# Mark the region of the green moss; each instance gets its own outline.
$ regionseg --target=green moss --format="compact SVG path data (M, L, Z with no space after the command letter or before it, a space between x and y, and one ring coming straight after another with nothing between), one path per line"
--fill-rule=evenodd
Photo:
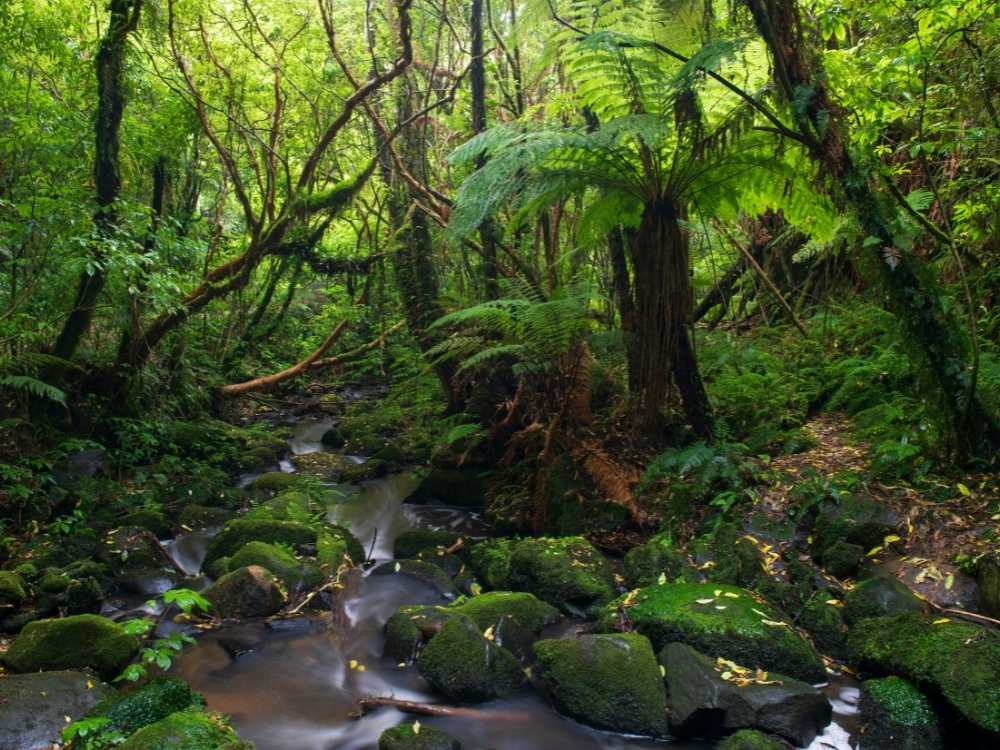
M389 471L389 464L381 459L371 458L362 463L346 466L340 473L339 477L341 482L349 484L359 484L365 481L385 476Z
M471 565L487 588L500 590L509 588L509 580L511 559L516 541L509 539L500 538L487 540L474 544L469 551L469 559Z
M833 598L828 592L822 591L816 593L806 604L801 613L798 624L812 635L814 641L819 649L825 654L840 658L844 656L846 649L846 638L847 634L840 607L825 603Z
M643 635L632 634L588 635L575 638L543 640L534 644L541 677L550 690L557 705L561 711L583 723L602 729L646 735L662 736L666 734L666 693L658 664L649 641Z
M404 532L398 536L394 544L394 557L399 559L416 557L420 553L430 548L437 550L447 550L461 537L457 534L450 532L425 529L417 529Z
M836 502L829 501L822 507L813 529L815 549L821 554L840 540L859 545L866 551L881 543L885 536L893 532L898 520L887 506L871 498L860 495L847 494L840 496Z
M259 565L277 576L289 590L302 589L310 589L318 585L324 577L315 564L300 561L284 549L264 542L248 542L229 559L227 568L231 570L252 565Z
M317 547L317 559L321 566L326 566L332 572L338 568L346 555L354 565L360 564L366 559L366 554L362 546L355 536L345 527L333 524L325 524L318 534Z
M683 553L675 547L669 535L661 532L645 543L628 551L624 559L624 575L626 583L631 589L656 583L661 575L665 576L666 580L672 582L681 576L687 566L687 561Z
M863 747L890 747L900 750L940 750L942 743L936 716L928 700L917 688L907 681L897 677L889 678L864 681L860 690L859 709L862 723L861 734Z
M821 556L821 563L828 574L840 579L848 578L857 574L859 566L864 557L866 551L859 545L842 540L838 540L826 549Z
M506 618L511 618L528 631L538 634L545 626L553 624L559 620L559 612L553 607L528 593L520 592L490 592L454 603L447 609L474 621L480 629L484 630Z
M456 617L446 622L419 655L417 663L420 674L435 689L451 700L462 702L479 702L507 695L518 689L525 682L525 677L516 658L507 650L486 638L474 622L465 617Z
M278 521L262 519L235 519L228 522L221 532L210 541L206 554L205 565L209 564L220 557L231 556L248 543L254 541L260 541L272 544L281 543L295 547L317 544L317 532L305 524L289 521Z
M252 494L276 494L287 491L297 489L302 482L301 478L295 474L282 472L268 472L254 479L245 489Z
M608 604L602 614L598 627L606 631L619 630L622 615L620 609L625 608L625 615L637 631L649 637L657 650L674 641L684 643L711 657L722 656L750 667L758 667L814 683L826 680L825 670L815 649L786 624L770 605L746 590L724 584L677 583L652 586L637 590Z
M603 604L614 596L613 580L610 565L591 543L581 537L525 539L517 543L511 556L509 581L511 590L527 591L556 606L571 610L583 611L596 604Z
M847 593L844 603L844 619L850 626L865 618L885 616L924 611L924 604L905 585L895 579L879 577L861 581Z
M23 581L32 582L37 580L40 574L38 567L34 564L30 562L20 563L14 570L13 573L20 577Z
M179 517L179 523L190 528L203 528L224 525L234 514L227 509L194 504L185 506Z
M416 731L413 724L401 724L383 732L379 739L378 750L461 750L461 744L449 735L432 727L421 725Z
M736 732L718 742L715 746L715 750L789 750L789 745L778 738L755 730L745 729Z
M915 687L907 681L897 677L864 681L863 689L888 712L894 722L910 726L923 726L936 725L936 718L926 697Z
M171 525L162 512L157 510L143 508L128 513L120 519L120 525L125 526L142 528L151 532L161 539L169 536L172 529Z
M26 597L23 580L17 573L9 571L0 571L0 607L5 605L18 606L23 602Z
M212 586L204 592L205 597L210 601L213 607L213 614L223 618L245 618L269 616L279 611L285 602L285 596L275 576L264 568L257 566L250 566L236 569L224 575Z
M29 672L62 669L77 669L89 667L106 679L115 677L138 650L139 643L135 637L125 633L119 625L106 618L90 614L85 614L58 619L40 620L28 623L3 658L14 672Z
M218 716L190 710L175 713L140 730L118 747L122 750L252 750L252 744L240 741L233 730Z
M743 535L735 523L723 523L712 534L701 537L694 542L693 547L697 563L703 565L710 560L714 564L706 568L707 577L712 581L742 586L750 586L765 569L761 553L753 543Z
M171 714L189 708L203 708L205 704L204 698L183 681L177 679L160 677L124 695L113 697L99 704L90 712L88 716L102 716L108 719L116 730L127 736L146 726L165 718Z
M851 629L848 640L848 649L851 662L859 668L877 674L894 674L907 678L921 687L939 694L971 722L991 732L1000 732L1000 682L996 679L1000 671L1000 634L969 623L954 621L938 622L919 614L904 614L896 616L864 619Z
M69 585L72 579L60 569L54 568L48 568L38 583L36 588L41 592L52 594L56 594L64 592Z

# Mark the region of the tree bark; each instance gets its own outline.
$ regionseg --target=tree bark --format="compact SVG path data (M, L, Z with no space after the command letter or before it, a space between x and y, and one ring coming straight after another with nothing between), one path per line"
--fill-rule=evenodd
M484 0L472 0L470 13L471 57L469 72L471 95L471 113L472 129L474 133L481 133L487 129L486 88L483 35L483 22ZM497 264L497 227L492 219L488 218L479 228L482 253L485 290L487 299L497 299L499 295ZM482 156L477 163L478 169L486 162Z

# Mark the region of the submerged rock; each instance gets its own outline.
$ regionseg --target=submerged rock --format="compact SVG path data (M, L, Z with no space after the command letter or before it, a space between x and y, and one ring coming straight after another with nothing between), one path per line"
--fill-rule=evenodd
M106 717L110 723L109 727L127 736L146 726L165 718L173 713L193 707L199 709L204 707L205 699L182 680L160 677L123 695L112 696L97 705L88 713L89 717Z
M865 618L896 615L924 611L925 605L903 584L894 578L877 577L862 581L852 588L845 597L844 618L848 624L852 625Z
M5 663L15 672L26 672L90 668L107 680L117 676L138 650L139 644L135 636L125 633L121 626L106 618L91 613L58 619L38 620L27 624L4 656Z
M808 746L831 720L832 708L827 699L810 685L776 673L760 673L748 669L742 679L731 663L722 664L681 643L670 643L659 653L659 660L665 670L671 728L675 734L682 736L704 736L744 728L758 729L782 736L800 747Z
M56 745L66 724L66 717L77 721L113 691L93 673L78 671L52 671L43 673L0 676L0 750L40 750Z
M851 629L848 640L850 662L861 670L875 674L895 674L909 679L919 687L940 695L970 722L990 732L1000 733L1000 638L996 632L965 622L952 621L947 618L932 619L919 614L905 614L896 616L864 619Z
M868 680L863 683L860 691L859 708L861 719L861 747L866 748L892 748L896 750L941 750L942 741L937 719L926 697L910 683L898 677L889 677L884 679Z
M513 590L526 591L551 604L571 612L584 612L592 606L603 604L611 599L615 593L611 568L608 562L592 544L582 537L524 539L516 544L510 559L509 587Z
M436 690L449 699L460 702L480 702L508 695L518 689L525 681L525 676L516 658L507 650L486 637L469 618L457 617L446 622L420 653L417 662L419 673Z
M277 578L267 570L256 565L237 569L223 576L203 594L213 605L213 614L222 618L248 618L269 616L279 611L285 603L285 595L280 588Z
M253 744L240 741L230 726L219 715L203 713L195 710L185 710L174 713L163 719L147 726L135 733L122 744L117 746L121 750L253 750Z
M432 727L422 725L416 728L414 724L402 724L384 731L380 736L378 743L378 750L461 750L461 744L455 739L446 733Z
M749 591L724 584L675 583L647 587L633 592L606 605L598 625L605 631L619 630L623 617L639 632L649 637L656 649L673 642L684 643L711 657L722 656L749 667L779 672L812 683L825 681L826 673L819 655L811 645L782 620L770 605Z
M607 634L538 641L535 645L540 675L560 711L581 722L600 729L654 736L666 736L666 697L662 677L649 641L639 634Z

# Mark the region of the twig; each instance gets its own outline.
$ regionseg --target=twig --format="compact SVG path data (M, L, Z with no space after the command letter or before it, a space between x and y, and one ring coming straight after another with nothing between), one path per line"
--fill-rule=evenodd
M458 716L476 718L504 719L525 720L529 717L526 712L499 712L493 711L487 712L480 709L423 703L398 699L390 696L373 696L358 699L358 710L350 714L351 718L359 719L374 710L381 707L391 707L405 713L424 716L441 717L451 717Z

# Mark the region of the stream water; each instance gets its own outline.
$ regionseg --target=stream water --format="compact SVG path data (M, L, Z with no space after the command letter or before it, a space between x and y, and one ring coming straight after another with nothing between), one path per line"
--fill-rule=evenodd
M341 616L317 615L282 621L241 623L205 633L176 660L172 671L205 695L210 708L230 715L240 735L256 743L258 750L357 750L375 748L382 731L412 718L385 707L356 720L350 716L360 697L389 695L406 700L438 702L412 666L402 667L382 656L384 624L400 605L446 603L441 594L429 585L404 575L366 575L357 570L350 583ZM667 748L674 750L705 750L710 744L697 742L661 742L592 730L556 713L538 692L527 688L512 698L490 702L453 718L421 718L421 723L442 729L460 740L464 747L500 750ZM454 530L470 536L485 536L489 530L476 514L442 506L409 506L402 502L415 486L409 476L402 473L364 484L361 488L331 487L330 520L350 528L378 562L391 559L394 540L405 530L420 527ZM857 691L853 686L835 684L826 689L835 710L834 721L808 750L850 750ZM212 529L181 536L169 544L170 553L184 570L197 575ZM323 449L319 439L332 422L322 420L298 424L290 444L292 457Z

